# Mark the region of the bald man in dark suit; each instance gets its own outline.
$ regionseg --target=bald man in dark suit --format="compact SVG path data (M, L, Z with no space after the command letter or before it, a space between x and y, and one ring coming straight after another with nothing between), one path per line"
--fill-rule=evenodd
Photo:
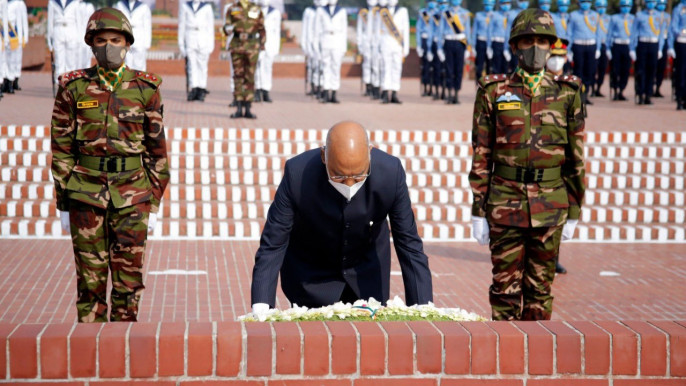
M411 207L405 172L399 159L370 146L366 131L356 122L340 122L328 131L325 147L304 152L286 162L284 175L269 211L255 259L251 295L254 313L262 312L275 305L277 279L280 272L282 288L289 301L300 306L319 307L332 304L338 301L351 302L372 297L383 302L389 299L390 275L390 234L392 234L402 273L407 304L425 304L433 300L431 275Z

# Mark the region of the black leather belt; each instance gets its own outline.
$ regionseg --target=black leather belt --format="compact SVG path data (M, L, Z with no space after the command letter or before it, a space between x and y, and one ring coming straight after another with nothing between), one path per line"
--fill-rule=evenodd
M99 157L83 155L79 155L78 160L78 164L86 168L106 172L119 172L141 168L141 160L140 156L128 157Z
M557 180L561 178L561 167L536 169L532 168L522 168L509 166L500 164L495 164L494 174L503 178L514 181L527 183L549 181Z

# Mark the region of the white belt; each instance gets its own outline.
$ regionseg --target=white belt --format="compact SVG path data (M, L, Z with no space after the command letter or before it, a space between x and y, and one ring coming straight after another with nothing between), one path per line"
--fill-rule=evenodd
M594 39L576 39L578 40L574 40L574 44L577 45L594 45L596 44L596 40Z
M613 42L613 44L624 45L628 45L630 43L630 39L614 39Z
M491 39L494 43L495 42L503 43L505 40L505 38L503 37L494 37Z
M680 36L676 38L676 42L681 43L686 43L686 36Z
M639 42L648 43L658 43L659 39L658 37L639 37L638 40Z
M419 36L424 39L428 38L428 34L427 33L423 33Z
M482 36L478 36L477 39L479 41L487 41L487 37Z
M452 40L459 41L464 40L466 39L466 35L463 33L459 33L461 34L447 35L445 36L445 40Z

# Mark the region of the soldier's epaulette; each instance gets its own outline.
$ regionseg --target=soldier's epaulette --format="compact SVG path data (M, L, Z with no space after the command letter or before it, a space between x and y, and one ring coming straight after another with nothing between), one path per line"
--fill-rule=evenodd
M580 89L582 85L582 83L581 78L574 75L558 75L554 76L554 81L567 84L571 86L575 89Z
M479 83L480 87L485 87L490 84L503 81L507 79L507 74L493 74L489 75L486 75L480 78Z
M85 70L76 70L66 73L63 74L58 77L58 82L60 86L64 87L71 82L77 79L83 78L87 78L89 76L87 75Z
M142 71L136 71L135 74L135 78L141 79L143 81L152 85L156 88L162 83L162 78L154 74Z

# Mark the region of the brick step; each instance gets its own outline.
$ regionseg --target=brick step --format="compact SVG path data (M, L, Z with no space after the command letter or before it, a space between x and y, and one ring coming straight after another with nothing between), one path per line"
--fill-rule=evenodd
M255 172L251 171L193 170L177 170L171 169L171 184L216 184L272 186L281 182L282 174L281 170ZM623 175L607 174L594 175L589 174L586 179L588 188L617 189L653 189L657 187L663 189L684 189L684 175L628 174ZM441 173L409 172L406 177L406 181L409 187L420 188L425 187L448 188L469 187L468 173ZM47 167L1 167L0 172L0 180L4 182L31 182L52 181L51 170Z
M324 128L320 129L256 128L185 128L169 126L166 129L167 139L202 139L211 140L232 139L285 141L289 140L302 141L324 141L328 129ZM586 132L586 143L596 143L622 145L631 144L686 144L686 133L676 132L653 132L649 131L633 132L623 132L604 131L600 132ZM399 142L403 143L412 142L471 142L471 131L458 132L450 130L385 130L369 129L371 140L375 142ZM50 126L9 125L0 127L0 136L15 137L50 137Z
M160 217L171 219L200 219L211 220L215 219L256 220L262 221L266 218L271 201L245 202L188 201L184 200L162 202L160 209ZM583 206L581 217L582 222L596 222L604 224L684 224L685 214L683 207L628 206L616 207ZM446 222L459 222L466 223L471 220L471 204L467 202L460 204L428 204L415 202L412 206L417 222L421 223L425 221ZM54 200L0 200L0 216L9 218L18 217L23 218L38 217L45 218L56 217L58 213Z
M197 140L168 140L168 150L171 155L197 154L202 155L253 155L292 156L308 150L320 147L323 142L290 142L266 141L262 142ZM677 144L641 145L624 145L620 146L589 143L585 148L585 156L591 158L620 159L639 158L662 159L685 159L686 146ZM468 142L460 143L441 143L433 144L421 143L377 143L378 148L398 157L454 157L471 158L471 146ZM51 146L49 138L42 139L30 138L0 138L0 152L13 151L21 152L32 151L50 152Z
M169 158L170 166L172 170L245 170L249 171L272 170L282 170L285 163L291 156L235 155L179 155L171 154ZM686 159L680 160L615 160L604 158L586 158L586 172L597 174L601 173L664 174L675 174L680 175L684 173ZM411 158L400 158L407 172L417 171L430 172L455 172L468 171L471 167L471 158L460 157L448 158L415 157ZM9 151L0 153L0 165L29 167L30 166L43 167L50 166L50 155L46 152L35 152L29 153L23 152Z
M265 201L270 202L273 198L276 191L276 186L263 187L242 185L170 185L166 191L163 202L183 200L199 200L203 201L234 202L241 201L250 202ZM646 205L669 206L684 207L686 192L679 190L634 190L630 189L616 190L595 189L586 191L585 198L585 205L629 205L633 206ZM410 196L412 203L439 204L457 204L471 201L471 191L468 187L450 188L415 188L409 187ZM54 184L48 181L39 183L20 182L12 183L0 183L0 199L10 199L14 200L27 199L33 200L40 199L54 199Z
M259 240L263 226L263 221L251 220L205 220L197 219L185 220L160 219L152 237L156 239L173 238L221 238L246 239ZM584 242L592 241L603 242L684 242L685 229L683 225L654 225L612 224L580 223L576 228L574 240ZM8 218L0 220L0 237L69 237L61 229L59 218L44 219L40 218ZM424 241L472 241L470 224L464 224L429 222L420 222L418 226L418 232Z

